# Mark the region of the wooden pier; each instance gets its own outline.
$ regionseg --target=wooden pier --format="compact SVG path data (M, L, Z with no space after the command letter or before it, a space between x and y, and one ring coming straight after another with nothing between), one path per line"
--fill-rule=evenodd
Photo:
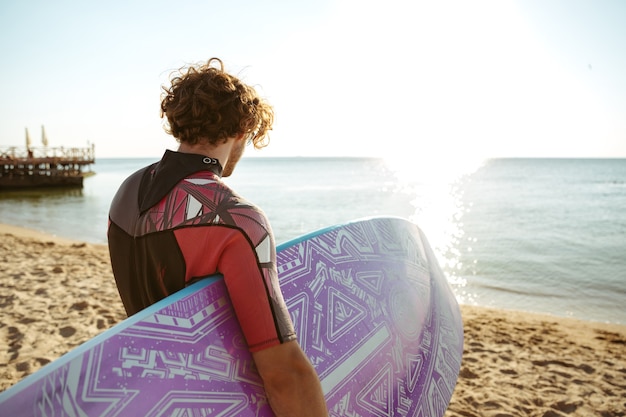
M94 145L90 147L80 148L48 147L0 147L0 190L13 189L22 189L40 187L82 187L84 175L83 169L95 163Z

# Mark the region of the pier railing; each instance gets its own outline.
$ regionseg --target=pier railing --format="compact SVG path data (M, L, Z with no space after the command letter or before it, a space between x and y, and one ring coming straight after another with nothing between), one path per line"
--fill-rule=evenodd
M79 148L73 147L69 148L61 147L0 147L0 164L14 163L25 164L57 163L62 164L77 164L82 165L93 164L95 161L95 156L94 145L90 147Z

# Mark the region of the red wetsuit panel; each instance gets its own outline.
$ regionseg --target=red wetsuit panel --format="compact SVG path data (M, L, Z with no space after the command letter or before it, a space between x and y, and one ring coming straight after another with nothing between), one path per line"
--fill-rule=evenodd
M223 274L232 304L248 343L250 350L254 351L281 343L277 328L273 306L281 304L282 300L272 300L271 283L266 281L258 262L255 250L247 239L238 229L210 226L205 228L195 227L178 229L174 231L187 266L187 280L191 281L198 277L202 277L217 271Z

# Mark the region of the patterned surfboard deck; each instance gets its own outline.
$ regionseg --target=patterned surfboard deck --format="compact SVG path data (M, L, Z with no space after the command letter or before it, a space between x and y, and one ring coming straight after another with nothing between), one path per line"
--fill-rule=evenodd
M383 217L362 220L325 229L279 246L277 256L280 282L301 344L319 374L331 416L443 416L452 394L460 368L463 346L463 329L458 305L424 235L417 226L403 219ZM195 284L135 315L91 340L0 394L0 408L2 416L272 416L259 378L232 310L221 278L216 276Z

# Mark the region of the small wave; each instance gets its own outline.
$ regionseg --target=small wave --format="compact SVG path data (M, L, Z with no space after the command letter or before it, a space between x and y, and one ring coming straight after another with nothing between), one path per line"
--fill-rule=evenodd
M543 292L538 292L519 289L494 285L485 284L477 283L472 283L471 286L484 289L506 293L520 295L536 297L549 297L553 298L556 297L560 297L560 295Z

